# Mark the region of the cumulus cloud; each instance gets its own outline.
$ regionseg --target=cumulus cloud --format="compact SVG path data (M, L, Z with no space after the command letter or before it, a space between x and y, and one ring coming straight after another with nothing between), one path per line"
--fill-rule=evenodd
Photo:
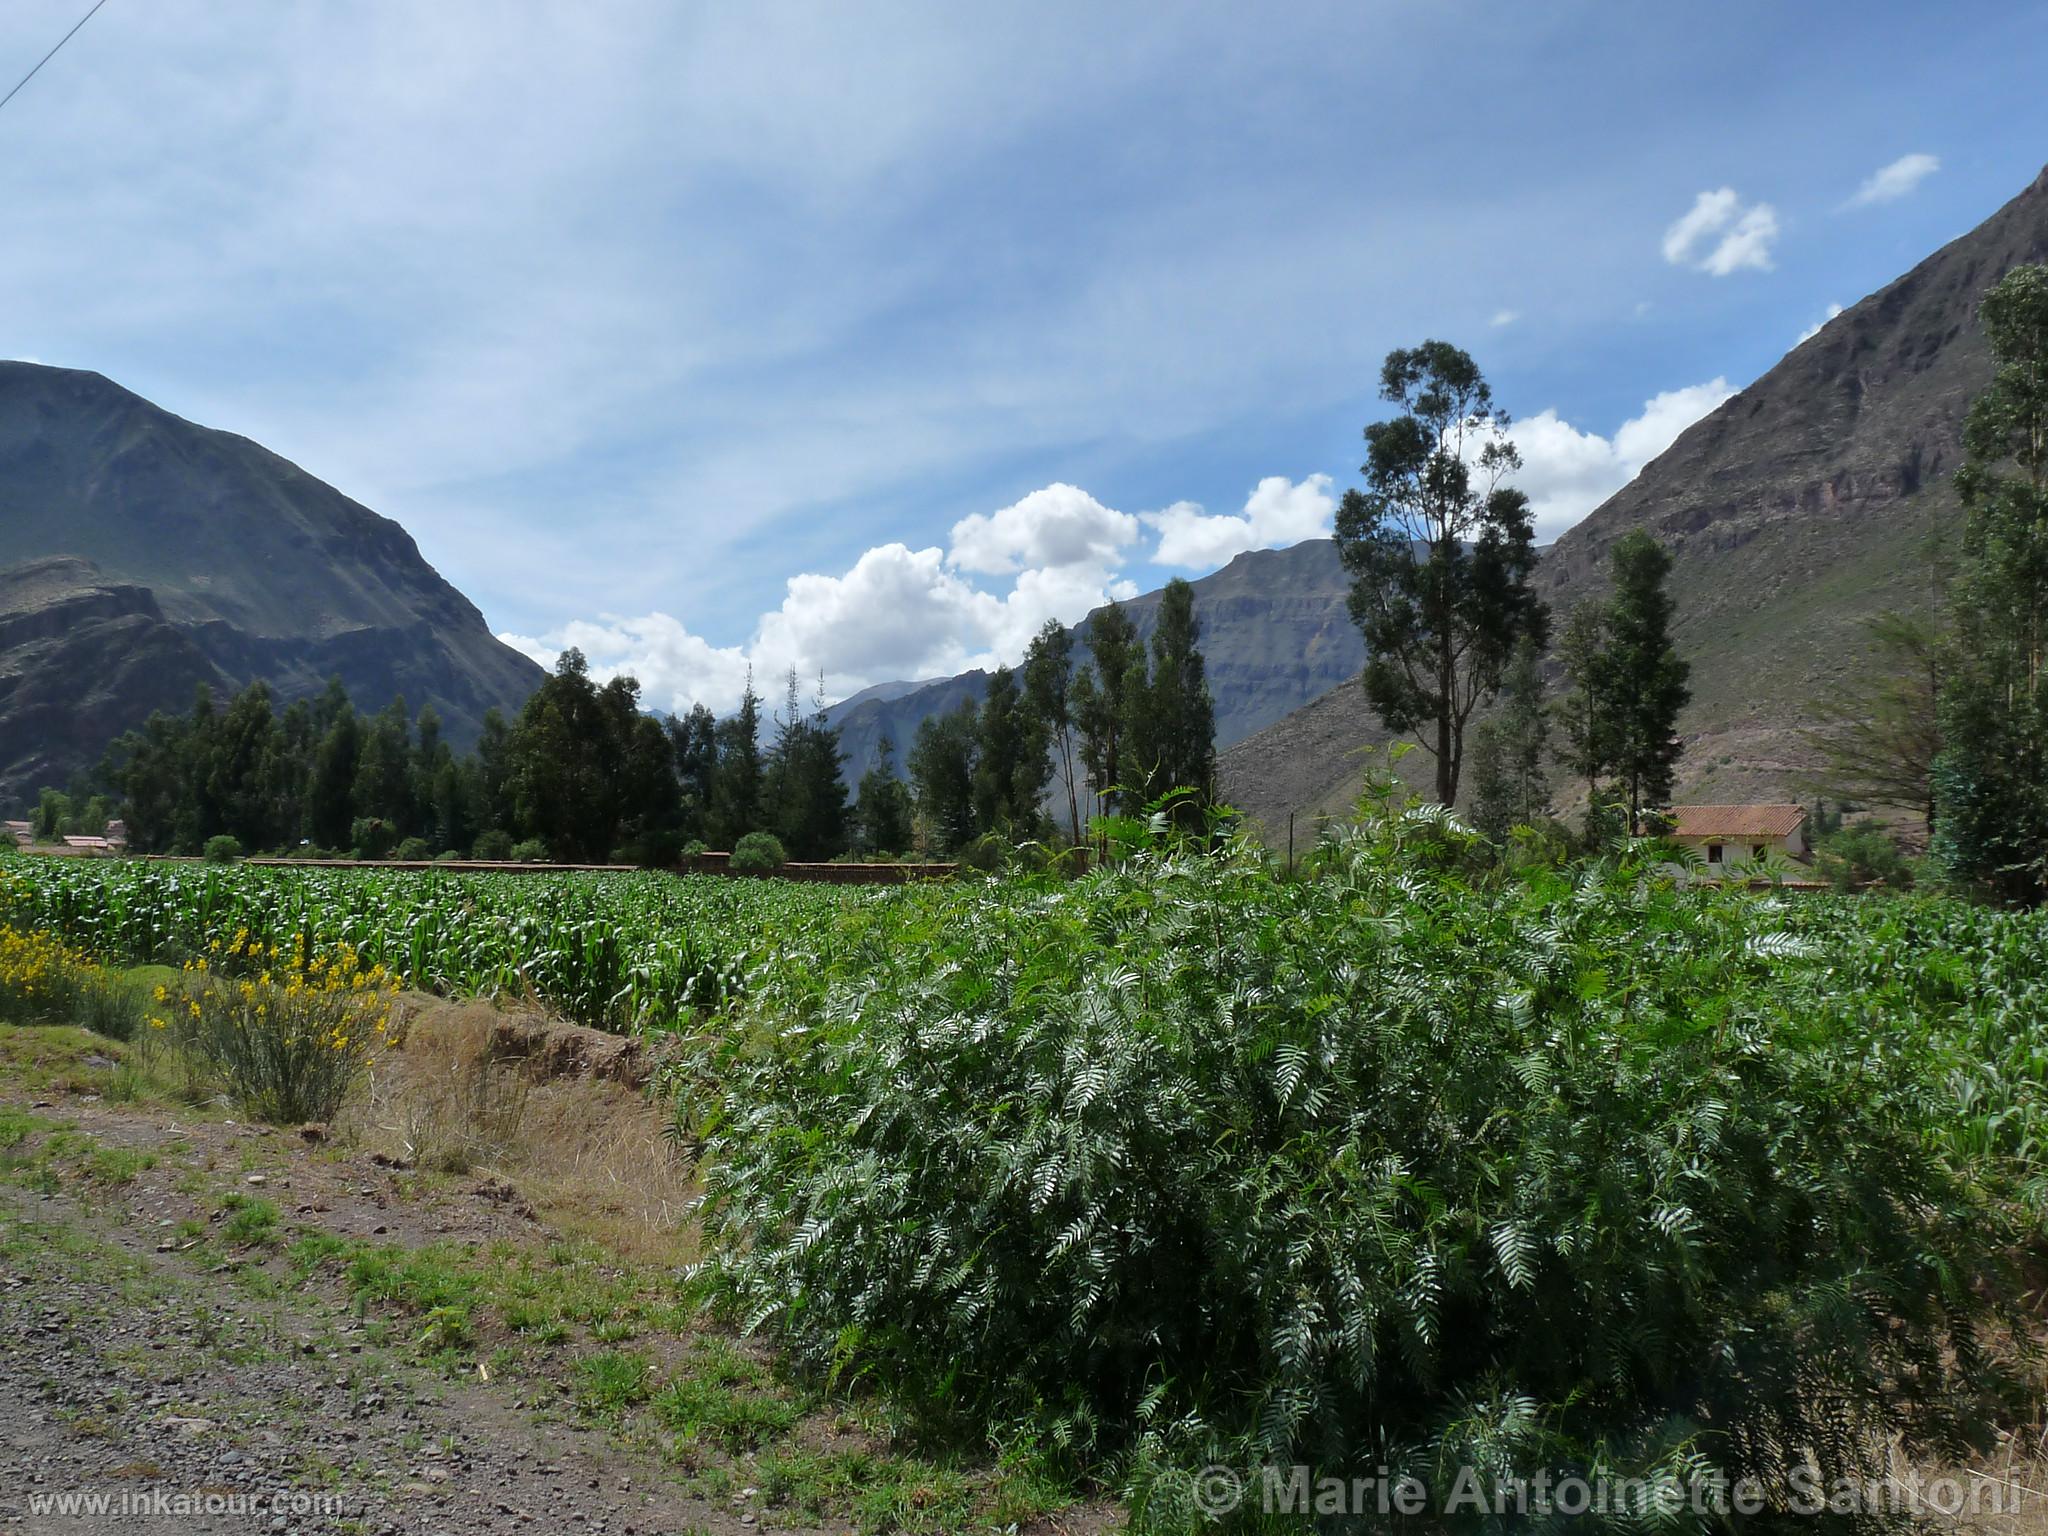
M1517 322L1520 317L1520 312L1511 308L1501 308L1491 317L1490 325L1495 328L1504 328Z
M1720 278L1745 269L1770 270L1773 265L1771 251L1779 232L1776 212L1769 203L1745 204L1732 186L1699 193L1692 207L1666 230L1662 243L1663 258L1670 264L1690 267Z
M1843 305L1831 302L1820 318L1801 331L1794 345L1800 345L1814 337L1832 320L1843 313Z
M1926 153L1912 153L1901 157L1870 175L1849 200L1847 206L1855 207L1892 202L1909 195L1927 178L1940 169L1939 157Z
M1114 565L1139 533L1138 519L1106 507L1085 491L1065 483L1053 483L990 515L973 514L955 523L951 535L951 563L960 569L985 574L1008 574L1032 567L1061 567L1085 564Z
M823 675L828 697L841 697L877 682L942 675L1019 660L1031 637L1050 617L1069 624L1109 600L1133 597L1138 589L1117 569L1141 527L1136 518L1108 508L1077 487L1056 483L996 513L961 519L950 551L891 543L868 549L843 574L803 573L788 578L781 606L762 615L745 646L715 647L666 613L573 622L545 635L499 637L547 667L570 645L582 650L599 679L628 673L640 679L648 707L680 711L699 701L722 713L736 705L750 669L766 695L792 667L806 683ZM1006 590L988 590L969 574L1012 576Z
M1208 514L1199 504L1183 501L1159 511L1141 514L1142 520L1160 533L1153 561L1162 566L1196 569L1213 569L1246 550L1281 547L1331 534L1335 501L1329 474L1312 474L1295 483L1283 475L1262 478L1249 496L1242 514Z
M1508 432L1524 462L1512 482L1529 495L1539 543L1552 541L1623 486L1688 428L1734 393L1724 377L1707 382L1661 393L1646 401L1641 413L1627 420L1609 437L1575 427L1551 408L1516 422Z

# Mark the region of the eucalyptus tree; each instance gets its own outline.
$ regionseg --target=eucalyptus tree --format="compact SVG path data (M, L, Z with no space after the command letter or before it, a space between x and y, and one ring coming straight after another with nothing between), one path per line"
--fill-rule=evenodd
M1536 557L1528 497L1506 483L1521 461L1482 373L1465 351L1442 341L1390 352L1381 371L1381 398L1398 408L1393 418L1366 426L1365 487L1346 491L1335 520L1338 548L1352 580L1349 609L1367 644L1364 685L1371 707L1388 730L1414 734L1435 760L1437 798L1446 805L1456 801L1469 723L1475 711L1497 692L1514 646L1525 637L1543 643L1548 613L1530 584Z

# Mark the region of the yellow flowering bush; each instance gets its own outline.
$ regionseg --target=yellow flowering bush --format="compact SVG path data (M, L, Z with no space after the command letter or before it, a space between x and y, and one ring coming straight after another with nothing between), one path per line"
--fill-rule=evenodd
M49 934L0 926L0 1021L20 1024L71 1023L84 997L98 982L99 970L80 952L70 949Z
M392 1040L401 981L379 965L363 967L355 950L345 944L326 952L313 950L302 937L283 948L265 945L242 930L226 943L214 942L209 955L187 963L180 987L158 986L148 1024L211 1068L244 1113L275 1124L331 1119L358 1077Z

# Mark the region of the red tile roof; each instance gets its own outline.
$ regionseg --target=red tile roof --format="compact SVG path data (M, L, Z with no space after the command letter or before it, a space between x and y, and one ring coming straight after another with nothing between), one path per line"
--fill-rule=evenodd
M1713 838L1730 837L1785 837L1796 831L1806 818L1805 808L1794 804L1720 804L1670 807L1668 813L1673 822L1672 836Z

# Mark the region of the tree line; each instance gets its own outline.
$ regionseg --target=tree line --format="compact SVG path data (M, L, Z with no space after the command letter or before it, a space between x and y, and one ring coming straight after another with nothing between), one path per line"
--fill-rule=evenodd
M986 839L1061 839L1078 846L1086 840L1084 813L1134 813L1172 790L1193 790L1190 806L1210 803L1215 793L1214 705L1206 679L1192 585L1175 578L1162 592L1149 649L1120 603L1101 608L1088 622L1085 657L1076 659L1072 633L1050 620L1029 645L1020 671L999 666L990 677L984 698L922 721L907 760L916 805L941 841L956 850ZM890 793L888 770L879 768L862 783L861 804Z
M837 730L826 717L821 687L807 700L792 671L781 706L771 712L749 676L738 709L722 719L702 704L679 716L647 713L633 677L596 683L581 652L568 649L513 721L487 711L473 751L455 753L431 707L412 716L402 698L371 715L359 711L337 679L321 694L280 708L269 686L257 681L223 702L203 687L187 715L158 714L114 744L99 774L127 822L130 846L140 852L199 853L222 838L241 848L364 857L524 859L669 865L691 847L732 848L749 833L767 833L780 858L951 854L987 838L1085 841L1084 810L1134 807L1168 786L1214 794L1213 719L1189 585L1169 586L1149 654L1120 605L1102 610L1090 626L1087 660L1075 663L1073 635L1053 620L1034 638L1021 669L997 668L983 702L924 722L900 778L890 748L849 798ZM66 797L45 791L37 818L69 831L77 820ZM87 807L103 825L115 802L102 796Z

